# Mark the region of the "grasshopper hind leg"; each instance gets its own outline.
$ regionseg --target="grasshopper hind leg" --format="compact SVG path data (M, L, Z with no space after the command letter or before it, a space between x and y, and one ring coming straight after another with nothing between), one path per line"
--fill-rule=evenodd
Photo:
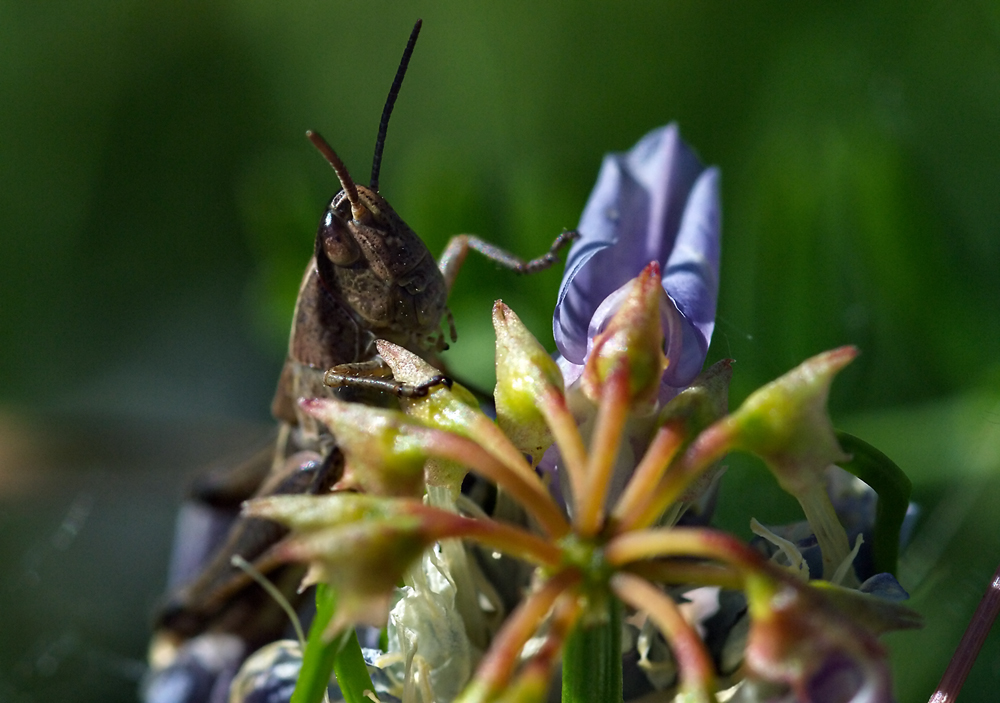
M236 516L220 546L205 554L199 543L197 557L202 563L193 565L191 555L185 556L184 583L160 609L157 626L182 638L189 638L211 629L235 634L245 641L258 644L272 640L284 629L284 615L271 606L270 598L240 569L232 565L231 558L236 553L265 575L274 574L293 598L302 570L282 566L272 557L271 547L287 533L286 529L271 521ZM299 452L287 459L282 471L269 477L255 492L254 497L295 494L324 494L340 479L343 468L343 454L334 446L324 457L311 452ZM190 544L179 544L180 551L190 550Z

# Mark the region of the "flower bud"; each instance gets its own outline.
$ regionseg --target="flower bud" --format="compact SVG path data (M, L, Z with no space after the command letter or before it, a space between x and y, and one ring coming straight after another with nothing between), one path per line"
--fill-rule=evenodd
M728 409L728 394L732 373L732 359L723 359L701 373L692 381L690 386L669 401L659 413L659 426L671 421L681 420L684 424L687 436L693 437L724 416Z
M846 534L837 517L826 491L825 469L829 465L849 459L838 444L826 407L832 377L857 356L857 348L846 346L812 357L791 371L753 393L726 422L733 434L733 446L754 453L763 458L783 489L798 500L818 540L822 553L824 578L830 579L851 553ZM852 571L848 573L847 585L857 585Z
M690 386L672 399L664 406L659 415L659 424L663 425L669 422L682 422L685 436L693 438L716 421L725 416L728 410L728 394L732 373L732 359L725 359L719 361L696 377ZM676 512L678 516L685 510L689 509L709 492L721 474L721 466L717 461L714 467L706 470L696 479L687 486L679 498L683 506Z
M392 592L406 570L437 537L431 520L421 514L419 500L392 500L354 493L336 493L323 496L277 496L249 501L244 506L244 515L277 521L293 529L293 534L274 547L273 555L280 561L306 562L310 566L302 586L321 582L328 583L339 592L337 613L326 635L330 637L345 626L358 622L380 627L385 624Z
M751 394L730 418L736 433L736 446L759 455L768 462L784 489L796 496L807 486L822 480L825 467L849 458L839 446L826 407L832 377L857 356L857 348L846 346L810 358L794 369Z
M583 391L592 402L598 403L604 391L604 384L620 369L626 369L629 394L633 407L653 406L657 399L662 375L668 364L663 349L665 326L668 334L674 326L676 310L667 300L661 284L659 264L651 262L639 275L620 290L620 295L612 295L603 305L618 306L617 311L608 323L606 328L596 336L581 379Z
M406 413L429 425L460 433L468 417L468 409L480 414L478 403L472 393L459 384L452 382L450 386L444 384L431 388L425 397L400 398L400 405ZM413 352L385 340L376 340L376 346L380 355L392 371L395 380L405 384L419 385L441 376L441 372Z
M673 395L676 390L687 386L702 368L714 328L716 302L718 293L721 219L718 168L704 168L694 151L682 141L676 123L647 133L628 153L606 154L597 182L577 227L580 237L570 250L553 317L553 336L567 372L567 382L578 377L590 352L593 340L617 308L607 304L650 260L658 261L663 274L661 283L673 309L666 347L670 365L662 380L661 398Z
M884 649L862 625L843 611L834 608L809 587L775 582L766 577L752 576L748 579L747 593L751 616L751 626L745 656L750 678L787 685L794 694L794 700L889 703L893 700L889 670Z
M493 321L496 337L496 368L497 382L494 393L499 427L520 451L532 456L537 462L552 443L552 435L538 407L539 400L553 393L562 394L564 390L562 375L555 362L512 310L500 301L493 306Z
M449 386L443 384L433 388L424 397L400 398L400 405L406 414L429 426L451 431L464 436L470 436L478 422L489 421L481 411L475 398L466 388L454 382ZM427 382L440 375L440 371L409 350L384 340L375 340L380 355L391 369L395 380L406 384L419 385ZM464 467L456 463L431 458L425 466L427 484L450 487L453 495L457 495L467 471Z
M300 404L304 411L329 426L346 458L344 478L341 487L359 487L370 494L392 496L420 496L423 492L423 468L428 455L421 439L406 431L410 428L423 426L401 412L331 399L302 399Z

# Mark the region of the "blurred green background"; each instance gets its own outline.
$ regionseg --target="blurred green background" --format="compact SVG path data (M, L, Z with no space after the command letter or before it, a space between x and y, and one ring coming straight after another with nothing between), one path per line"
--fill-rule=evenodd
M332 172L302 136L307 127L323 132L359 180L366 183L380 110L412 22L426 21L388 136L380 190L436 253L452 233L474 232L528 257L542 252L561 229L575 226L605 151L626 149L650 129L675 119L705 161L723 169L724 239L719 317L710 358L735 357L734 401L821 349L854 342L864 353L837 381L831 402L836 423L881 447L912 475L925 516L902 566L902 580L929 621L926 630L890 637L901 702L927 700L1000 555L1000 2L797 3L667 2L268 2L0 1L0 701L128 701L134 698L151 611L163 586L174 511L188 476L208 461L250 445L268 426L268 405L284 352L293 300L320 213L336 187ZM488 387L493 357L489 305L500 296L551 346L550 320L559 271L521 279L471 257L452 300L460 336L448 360L460 374ZM721 499L732 527L744 532L751 514L769 523L799 515L758 464L733 458ZM993 701L1000 681L1000 637L993 634L961 701Z

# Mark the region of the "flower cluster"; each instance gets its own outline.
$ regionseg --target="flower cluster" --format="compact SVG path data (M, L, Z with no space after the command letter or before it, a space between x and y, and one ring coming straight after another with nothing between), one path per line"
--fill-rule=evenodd
M729 535L702 528L657 527L658 521L678 504L692 500L701 480L730 449L745 449L763 456L782 482L826 518L822 474L816 469L842 457L822 406L831 378L855 353L849 347L817 356L750 397L735 413L720 416L728 371L724 364L699 377L658 412L653 438L618 498L607 507L608 487L632 408L658 390L664 365L660 344L614 344L607 341L624 336L634 342L659 328L658 267L653 263L635 280L588 361L582 379L600 397L589 448L568 405L563 381L545 351L509 308L498 302L494 309L498 356L497 423L481 412L459 386L437 389L426 398L407 401L406 413L331 400L302 401L304 407L339 437L349 463L342 488L363 489L317 497L274 497L249 503L247 514L277 520L294 529L278 557L310 563L309 581L332 584L341 596L329 636L356 622L384 626L394 591L432 545L449 538L463 538L526 561L537 569L536 582L496 635L461 701L500 700L518 690L517 700L544 700L551 669L564 642L580 630L607 622L608 603L617 599L657 624L675 655L686 700L712 700L716 688L713 662L695 629L660 585L709 585L745 591L752 619L744 662L748 678L785 686L802 700L815 700L809 692L831 677L882 693L871 700L889 700L889 685L882 651L874 636L888 628L912 626L914 614L899 605L831 584L816 589ZM425 481L457 499L462 472L465 467L502 488L526 509L535 530L482 516L472 517L421 501ZM567 518L525 456L537 456L554 437L569 477L572 520ZM383 342L379 350L401 380L418 380L436 371L405 350ZM821 544L825 561L850 563L843 527L823 523L833 534ZM522 664L525 643L541 634L536 651Z
M671 126L649 134L629 154L608 156L580 226L581 237L571 252L553 323L560 356L554 360L508 306L498 301L493 308L496 348L495 420L458 384L400 401L400 410L364 406L333 399L303 399L301 408L329 428L347 458L343 478L328 496L274 496L246 504L246 515L283 522L293 533L275 549L275 559L308 563L307 584L320 583L337 597L337 609L313 623L319 647L359 624L389 628L387 653L378 664L396 683L391 693L407 701L542 701L548 698L553 669L562 661L564 701L622 700L622 612L642 629L638 648L652 687L674 686L678 701L713 701L720 687L718 654L705 643L694 590L703 586L739 594L748 614L731 675L742 701L890 701L893 694L879 633L918 625L918 616L898 603L856 589L855 554L827 491L828 466L850 463L826 412L831 379L857 354L851 346L820 354L750 396L733 413L728 413L729 360L701 371L714 324L719 250L718 172L704 168ZM760 526L756 528L776 550L773 556L709 527L676 525L683 514L711 495L724 455L738 449L763 458L782 488L798 499L817 543L822 581L812 581L800 546ZM379 341L378 351L401 383L422 384L439 372L404 348ZM461 493L467 472L498 488L492 516ZM673 677L652 670L650 631L669 646ZM505 579L489 569L503 558Z

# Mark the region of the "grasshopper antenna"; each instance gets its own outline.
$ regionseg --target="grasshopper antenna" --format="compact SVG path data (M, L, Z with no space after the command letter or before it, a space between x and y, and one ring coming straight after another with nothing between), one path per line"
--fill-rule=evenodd
M334 150L318 132L307 130L306 136L327 160L333 168L351 206L354 219L359 219L366 211L359 198L357 188L346 167Z
M373 191L378 192L379 175L388 123L404 77L422 25L422 20L418 19L413 27L387 98L382 114L374 154L369 188Z

